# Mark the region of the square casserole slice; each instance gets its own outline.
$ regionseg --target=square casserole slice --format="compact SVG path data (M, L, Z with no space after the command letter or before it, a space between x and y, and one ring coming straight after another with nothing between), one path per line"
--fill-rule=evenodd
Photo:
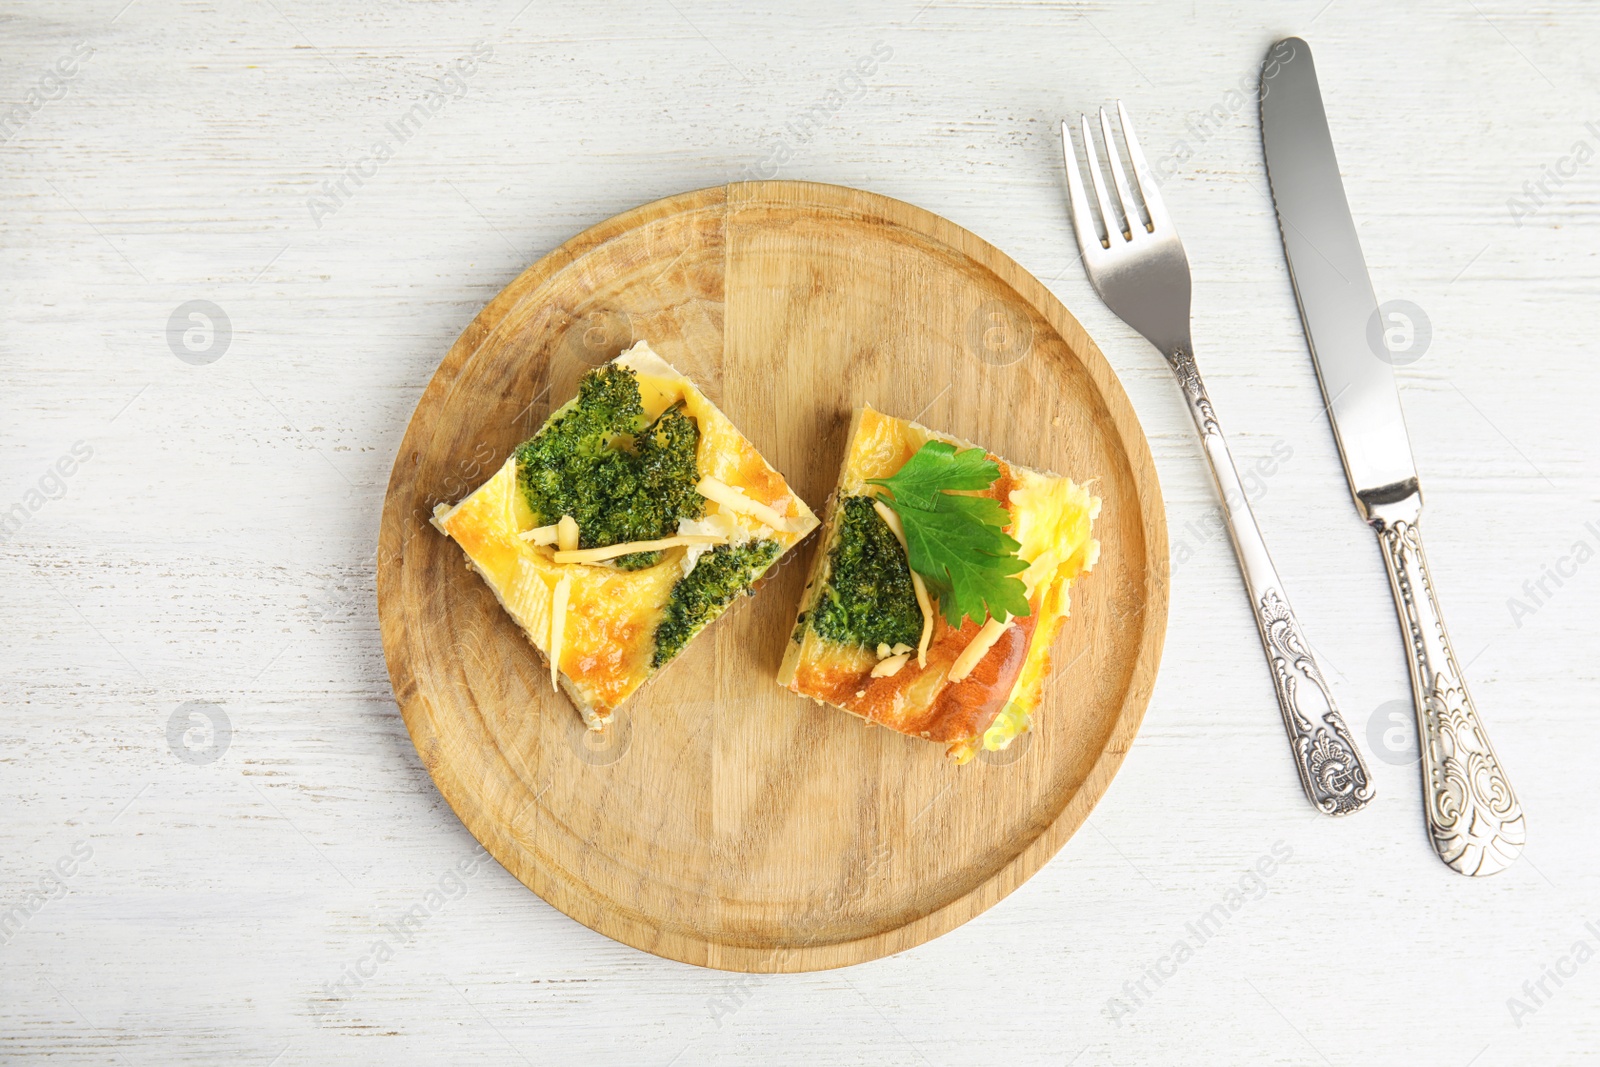
M620 705L816 526L816 516L720 410L686 377L640 342L614 360L585 374L579 394L551 414L536 435L512 454L494 476L454 506L438 504L432 524L460 545L467 558L538 652L591 729L602 729ZM584 405L585 394L612 399L637 391L639 436L611 434L597 450L622 468L624 481L574 478L572 468L551 468L547 458L562 437L602 408ZM636 531L660 520L650 537L620 537L628 545L666 538L670 544L647 554L572 562L554 540L562 516L535 511L535 501L563 500L592 519L589 535L578 525L581 551L616 545L615 527ZM645 463L640 442L681 414L695 426L678 466ZM621 493L598 491L600 485L632 487ZM614 536L595 538L593 531L608 527ZM634 501L630 508L617 508L618 499ZM684 534L696 544L675 543ZM590 557L616 554L589 550Z
M959 630L949 626L935 603L925 666L916 653L923 625L902 543L874 507L869 479L890 477L930 439L965 448L981 447L865 407L856 412L840 477L778 681L795 692L911 736L946 744L949 756L964 764L982 749L1001 749L1029 728L1051 668L1050 648L1068 612L1070 584L1098 560L1099 545L1090 532L1102 502L1070 479L1017 466L991 454L1001 473L987 494L1000 502L1012 516L1006 531L1019 542L1031 614L1011 621L988 648L973 644L982 628L967 618ZM970 673L952 683L951 670L970 645Z

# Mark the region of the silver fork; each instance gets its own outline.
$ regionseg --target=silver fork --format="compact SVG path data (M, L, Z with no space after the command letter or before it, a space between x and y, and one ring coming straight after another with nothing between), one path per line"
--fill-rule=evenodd
M1374 796L1369 772L1333 701L1327 682L1305 640L1260 532L1194 359L1190 325L1191 275L1184 248L1163 203L1127 113L1119 101L1117 110L1144 213L1133 198L1105 109L1099 110L1099 122L1116 200L1109 199L1087 116L1080 116L1081 135L1104 235L1091 211L1067 121L1062 123L1063 148L1073 224L1089 280L1109 308L1162 352L1177 377L1202 440L1272 674L1282 716L1304 791L1313 805L1328 815L1348 814L1366 805Z

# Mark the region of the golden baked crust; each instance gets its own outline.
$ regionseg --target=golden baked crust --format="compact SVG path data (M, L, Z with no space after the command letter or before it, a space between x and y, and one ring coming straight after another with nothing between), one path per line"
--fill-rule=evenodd
M519 536L537 524L518 487L514 453L496 474L455 506L438 505L432 523L461 546L468 560L548 664L551 641L552 606L558 582L569 581L568 607L561 633L559 672L560 683L593 729L602 727L616 708L654 673L655 635L675 584L687 573L693 550L681 546L666 549L658 564L634 571L580 563L556 563L553 546L539 546ZM726 533L732 543L760 539L776 541L778 556L751 576L757 578L818 525L817 517L717 407L688 379L640 342L614 362L636 372L647 419L680 402L699 427L700 437L696 458L700 474L741 490L748 499L773 508L786 522L779 530L708 500L704 522Z
M807 622L828 585L830 556L838 536L843 499L867 491L869 479L890 477L928 440L942 440L963 448L978 447L866 407L857 411L839 482L778 681L787 688L903 733L947 744L951 755L963 763L983 747L1002 748L1027 728L1050 670L1050 648L1069 610L1069 585L1096 561L1099 547L1090 531L1101 502L1071 480L1013 465L990 454L1001 474L985 495L1000 502L1012 516L1007 531L1022 544L1018 555L1031 566L1020 576L1027 586L1031 615L1012 620L967 676L953 683L947 678L956 660L978 634L980 626L968 619L956 630L936 611L925 666L913 654L895 673L873 678L880 650L824 638Z

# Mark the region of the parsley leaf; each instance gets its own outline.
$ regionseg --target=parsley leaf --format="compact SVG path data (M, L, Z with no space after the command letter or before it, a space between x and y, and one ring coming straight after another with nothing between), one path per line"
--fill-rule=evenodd
M987 490L999 476L999 466L988 459L982 449L974 448L958 452L954 446L940 441L928 441L890 478L868 480L872 484L882 485L892 491L897 502L925 510L935 507L935 495L947 490Z
M929 441L890 478L868 480L893 494L884 501L898 514L905 534L909 566L922 577L951 627L959 627L965 617L980 624L990 617L1030 615L1025 586L1015 575L1029 566L1016 555L1020 544L1003 531L1010 515L999 502L987 497L955 495L950 491L987 490L999 476L999 467L978 447L961 451L942 441Z

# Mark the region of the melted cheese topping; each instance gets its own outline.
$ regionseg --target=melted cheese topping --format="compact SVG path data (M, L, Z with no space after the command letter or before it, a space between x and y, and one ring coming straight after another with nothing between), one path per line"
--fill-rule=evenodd
M973 639L962 651L951 668L948 677L950 681L961 681L968 677L974 668L994 646L1010 624L1009 613L1005 619L988 618Z
M560 551L573 551L578 549L580 542L580 531L575 519L569 515L563 515L556 525L556 533L555 544Z
M772 507L747 496L741 491L714 478L702 477L695 487L700 495L733 513L750 516L766 526L775 530L787 529L789 520Z
M870 676L874 678L895 676L909 661L911 653L907 652L889 656L880 660L871 670Z
M607 562L625 555L663 550L668 548L691 546L706 546L727 542L726 536L714 534L686 534L645 541L627 542L588 549L562 549L555 552L552 558L556 563L565 564L573 563L596 564Z
M508 613L542 654L559 656L558 667L583 705L591 726L597 726L653 672L654 637L674 585L685 573L686 546L669 547L658 564L632 572L580 563L557 563L552 547L537 543L544 535L534 535L535 520L518 487L514 454L493 476L454 507L441 504L435 510L434 525L457 542ZM733 541L758 536L778 541L784 553L818 525L815 515L724 415L689 381L640 342L616 361L637 372L646 418L654 418L680 400L701 429L697 464L702 475L714 477L785 518L788 529L774 530L708 502L705 522ZM554 590L563 581L570 593L559 638L553 638Z
M1040 615L1033 643L1005 713L984 733L983 748L993 751L1006 747L1015 737L1027 731L1042 696L1043 684L1051 669L1050 648L1070 611L1069 592L1072 581L1097 563L1101 544L1091 536L1092 521L1099 516L1103 501L1072 481L1022 469L1012 470L1018 485L1010 492L1011 533L1023 546L1018 555L1031 565L1021 576L1032 597L1038 596L1036 612Z
M910 574L914 595L922 615L923 622L917 650L918 666L926 667L927 653L933 629L934 612L931 599L927 591L925 580L921 574L913 570ZM881 500L875 500L873 508L892 532L909 558L909 547L899 515Z
M559 533L559 524L553 524L518 533L518 537L523 540L531 542L536 545L547 546L557 544Z

